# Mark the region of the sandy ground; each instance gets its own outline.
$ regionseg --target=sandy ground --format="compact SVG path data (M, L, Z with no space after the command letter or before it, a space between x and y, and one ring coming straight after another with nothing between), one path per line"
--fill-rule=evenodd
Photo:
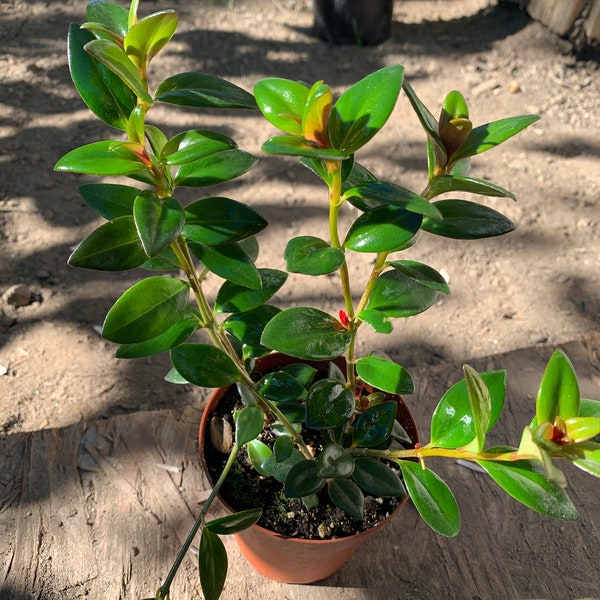
M561 344L600 327L600 169L600 72L597 55L573 53L571 46L515 8L488 0L408 0L396 2L393 38L377 48L331 48L311 35L312 19L309 0L237 0L229 10L224 2L198 0L187 2L142 2L141 13L172 6L181 12L181 24L174 42L156 64L155 81L178 71L197 70L219 74L250 90L256 81L268 75L327 82L338 92L383 65L404 64L407 78L435 114L446 92L457 87L467 96L475 124L514 114L537 113L543 118L519 137L474 162L473 175L489 179L516 192L519 200L491 199L490 204L516 221L517 231L502 238L462 243L426 236L407 254L446 272L453 292L424 314L397 324L395 336L379 339L379 344L407 367L489 355L539 344ZM112 131L89 115L74 92L67 69L65 39L69 22L84 22L85 1L54 2L3 0L0 4L0 384L0 435L66 425L126 411L195 407L203 397L203 391L168 385L161 380L169 365L162 357L128 362L114 359L114 347L95 332L110 305L136 278L137 273L106 274L69 268L65 263L71 248L98 224L93 213L77 195L76 186L90 178L53 173L52 166L61 155L76 146L114 135ZM282 267L283 239L299 232L325 233L326 198L314 177L292 161L263 157L256 170L218 191L250 203L274 223L262 236L261 266ZM377 175L419 191L425 184L424 135L404 96L389 123L359 159ZM215 115L170 108L155 111L155 121L173 132L184 127L213 127L234 137L243 148L260 156L260 144L274 131L257 114ZM281 306L317 302L335 313L340 308L331 280L293 278L293 285L279 295ZM24 284L24 306L15 306L14 285ZM371 346L368 338L359 351Z

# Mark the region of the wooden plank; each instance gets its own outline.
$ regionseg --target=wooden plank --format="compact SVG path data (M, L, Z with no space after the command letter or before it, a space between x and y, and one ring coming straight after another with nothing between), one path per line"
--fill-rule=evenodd
M536 19L545 24L560 35L566 35L572 28L575 21L580 15L585 6L586 0L530 0L527 9L532 18Z
M600 0L595 0L590 10L589 16L587 18L584 26L584 30L588 39L593 40L597 42L600 41Z

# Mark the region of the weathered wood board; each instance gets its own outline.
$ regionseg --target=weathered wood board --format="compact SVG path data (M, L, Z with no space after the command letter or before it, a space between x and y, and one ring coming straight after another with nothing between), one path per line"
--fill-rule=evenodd
M106 600L138 600L153 596L192 524L207 486L200 469L196 449L197 415L183 423L164 411L128 414L59 429L12 435L0 441L0 599L5 600L52 600L86 598ZM536 599L559 600L600 598L600 482L569 468L570 493L582 516L578 522L561 522L537 515L507 497L481 474L449 461L441 461L433 466L453 488L461 509L463 524L458 538L445 539L428 530L410 504L390 526L359 549L342 571L314 586L291 586L270 581L253 571L240 556L233 540L225 540L231 552L231 568L223 600L244 599L384 600L397 599L440 600ZM509 371L507 410L491 443L505 441L509 430L514 444L530 415L538 382L552 349L539 347L474 361L473 366L481 370L505 368ZM422 428L443 390L461 377L461 365L449 364L416 370L413 374L418 387L409 401ZM568 344L565 348L580 375L583 395L600 398L600 334ZM172 588L172 599L183 600L201 598L194 558L191 554Z

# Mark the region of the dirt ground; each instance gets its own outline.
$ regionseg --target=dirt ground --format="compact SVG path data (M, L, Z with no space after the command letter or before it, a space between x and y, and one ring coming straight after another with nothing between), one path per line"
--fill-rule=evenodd
M519 113L539 113L543 118L519 137L474 161L473 175L491 180L516 192L519 202L499 198L488 202L515 221L518 229L508 236L484 241L455 242L427 235L407 254L447 273L452 291L425 314L398 324L394 336L381 338L378 343L407 367L484 356L539 344L561 344L600 327L600 169L600 72L597 53L576 54L570 45L514 7L489 0L397 0L392 38L377 48L331 48L311 35L312 16L310 0L236 0L229 9L225 0L142 2L141 13L172 6L180 11L182 21L174 42L156 62L154 82L176 72L199 69L223 76L250 90L262 76L280 76L312 82L323 78L338 93L373 70L389 64L403 64L414 88L435 114L446 92L456 87L466 95L475 124ZM94 214L77 195L76 186L90 178L54 173L51 168L59 157L76 146L115 135L88 113L73 90L67 67L65 38L69 22L84 22L85 1L0 0L0 435L66 425L128 411L175 407L185 416L187 408L197 407L204 392L162 382L169 365L161 357L127 362L114 359L114 347L96 333L109 306L136 278L137 273L109 274L73 269L65 264L71 248L97 225ZM251 203L273 223L262 237L261 266L282 267L283 239L304 230L317 234L326 228L326 198L314 177L290 160L261 157L258 168L217 192ZM404 96L389 123L359 159L378 176L419 191L425 184L424 135ZM156 121L172 132L184 127L213 127L234 137L241 147L260 156L260 145L273 131L257 114L222 115L163 108L154 111ZM318 302L335 313L340 307L330 280L295 278L279 298L281 306ZM200 198L202 190L181 199ZM13 286L21 284L22 299Z

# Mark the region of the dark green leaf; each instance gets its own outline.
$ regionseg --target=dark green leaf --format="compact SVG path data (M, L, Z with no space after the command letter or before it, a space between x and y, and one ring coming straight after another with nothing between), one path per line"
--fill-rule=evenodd
M181 166L176 174L174 182L175 186L204 187L219 184L233 179L248 171L258 161L255 157L244 151L237 149L230 149L212 154Z
M256 508L238 512L214 519L205 523L204 527L215 534L224 535L235 534L247 529L258 522L262 514L262 508Z
M277 462L282 462L288 460L292 456L295 445L292 439L289 435L282 435L277 438L274 443L273 448L273 453L275 454L275 458Z
M262 410L257 406L245 406L237 415L235 421L236 426L235 437L235 442L240 446L256 438L262 432L264 421L264 415Z
M307 307L297 307L282 311L271 320L265 328L262 338L262 344L275 350L298 358L312 360L325 360L337 357L344 353L350 342L350 332L341 326L339 322L328 314L315 308Z
M458 239L477 239L502 235L514 230L515 226L509 219L500 213L486 206L464 200L453 199L439 201L434 203L443 215L443 221L433 221L425 219L422 226L423 230L446 237Z
M54 167L55 170L63 172L83 173L95 175L129 175L146 168L144 162L130 150L128 143L108 140L106 141L94 142L70 151L59 160Z
M154 126L146 123L145 126L145 134L150 145L152 152L157 156L161 156L162 151L168 140L165 134L161 130Z
M179 105L201 108L256 108L256 104L252 95L236 85L216 76L204 73L186 72L169 77L158 86L155 96L158 101Z
M222 542L218 536L207 528L203 528L201 535L199 551L199 569L200 579L203 595L206 600L218 600L220 596L224 586L227 574L228 564L227 552Z
M414 390L413 382L409 373L400 365L390 360L374 356L368 356L357 359L356 364L357 375L365 382L382 391L394 394L412 394Z
M327 478L346 478L352 476L354 469L354 459L352 455L339 444L332 443L326 445L318 456L317 465L317 472L320 477Z
M233 313L249 311L262 305L278 291L285 282L287 278L286 272L270 269L258 269L261 280L261 288L255 290L234 284L230 282L225 282L218 292L215 303L215 310L219 313ZM268 346L263 340L264 345Z
M148 64L171 39L178 25L178 14L172 10L163 10L151 14L137 21L127 33L124 39L124 48L126 53L136 64L140 68L145 70Z
M326 429L341 426L353 416L355 408L355 399L348 387L339 381L331 379L318 380L311 388L306 403L306 418L308 427L314 429Z
M86 7L86 17L88 21L101 24L107 29L119 37L123 38L127 32L128 26L128 14L127 10L115 2L106 0L90 0Z
M255 470L259 472L262 475L267 476L268 472L263 469L262 465L272 454L271 448L256 438L247 443L248 456Z
M302 236L291 239L288 243L285 250L284 257L286 261L286 269L290 272L295 272L310 275L323 275L336 271L343 263L345 259L344 253L341 249L331 247L328 243L321 239L313 236Z
M81 196L88 205L102 216L109 220L112 220L122 216L131 216L133 212L133 204L136 197L141 193L139 189L125 185L102 183L90 183L79 186L78 191Z
M507 197L515 199L515 195L508 190L490 182L485 180L462 176L446 175L441 174L434 177L429 184L429 194L431 198L445 193L452 192L461 191L495 197Z
M280 309L271 305L264 305L250 311L232 314L224 321L222 325L226 331L230 333L244 344L257 348L261 346L260 341L263 330L265 326L276 314L280 312Z
M453 537L458 534L460 527L460 515L456 501L451 491L442 479L429 469L423 469L418 462L401 461L400 465L406 487L413 503L424 521L436 532L447 537Z
M580 444L576 451L577 458L570 458L571 462L576 466L587 473L599 478L600 478L600 443L586 442L587 443Z
M434 269L425 264L410 260L389 261L387 264L415 281L421 285L442 293L449 294L450 290L443 276Z
M279 135L268 139L262 146L262 151L268 154L308 157L306 158L329 160L343 160L347 158L348 154L332 148L324 148L320 146L315 142L308 140L301 136L285 135Z
M218 152L230 149L237 148L236 142L228 137L216 132L205 130L194 130L180 133L176 135L172 138L163 146L161 154L161 161L168 165L180 165L192 162Z
M291 375L304 386L307 387L312 383L317 372L317 369L305 363L293 363L282 368L281 370Z
M405 495L406 491L396 471L395 471L380 461L369 457L357 457L355 460L355 466L353 474L353 478L362 489L368 493L378 496L387 497L397 497Z
M364 309L357 315L359 319L369 324L376 333L388 334L393 331L393 326L387 315L375 309Z
M294 465L288 473L285 483L284 492L287 497L300 497L307 496L318 491L325 484L325 480L319 477L317 473L317 465L315 461L307 460L302 460Z
M302 135L302 117L309 93L309 87L302 83L280 78L265 78L257 83L254 89L255 98L259 108L267 120L277 128L286 133L296 135Z
M76 267L107 271L121 271L136 267L144 263L147 258L138 235L133 218L129 216L124 216L104 224L94 231L78 245L68 259L69 264Z
M179 270L181 266L174 252L171 247L165 249L158 255L145 261L141 266L141 268L154 271L166 271Z
M364 503L364 496L358 485L348 479L334 479L328 482L327 490L330 500L339 508L349 515L357 519L363 519Z
M306 397L307 392L304 386L290 374L283 371L277 371L266 375L258 382L257 386L260 394L268 399L278 402L293 401L298 401Z
M221 350L211 345L205 344L185 343L171 350L171 360L177 372L189 382L200 387L212 388L221 387L240 381L240 375L234 362Z
M273 477L281 483L285 483L292 468L297 464L305 460L299 450L294 448L291 455L287 460L278 462L273 454L272 454L265 459L262 464L262 470L268 475Z
M392 430L396 414L397 406L396 402L392 401L387 401L374 405L368 408L359 415L354 424L352 433L353 441L356 445L363 447L372 447L377 446L385 441L389 436Z
M368 142L383 126L389 117L394 107L401 89L404 68L398 65L392 65L381 69L367 76L347 89L336 102L330 116L328 126L329 138L333 147L349 155L353 153Z
M135 284L122 295L108 312L103 327L103 336L107 339L122 344L128 344L148 341L162 334L179 321L188 303L189 291L188 284L176 278L158 276L145 279Z

